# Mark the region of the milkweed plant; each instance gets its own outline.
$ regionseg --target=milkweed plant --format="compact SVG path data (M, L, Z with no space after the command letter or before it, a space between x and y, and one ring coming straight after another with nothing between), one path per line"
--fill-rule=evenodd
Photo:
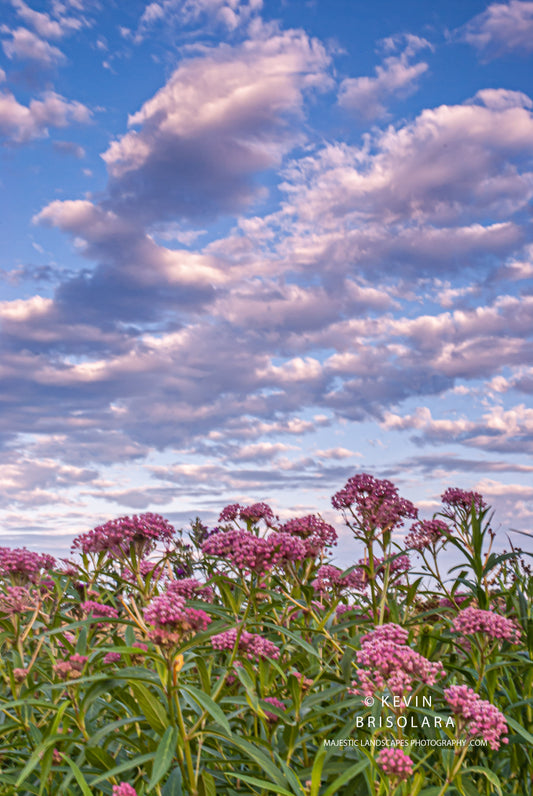
M480 494L451 487L443 494L441 509L430 519L423 519L391 482L357 473L331 500L357 542L358 558L344 571L332 563L337 530L317 514L280 521L266 503L226 505L213 529L196 519L187 534L153 513L115 519L75 538L70 559L60 560L25 549L0 547L0 796L181 796L268 796L455 796L524 796L532 792L533 752L533 584L527 551L495 552L491 511ZM455 561L452 569L443 569L443 559Z

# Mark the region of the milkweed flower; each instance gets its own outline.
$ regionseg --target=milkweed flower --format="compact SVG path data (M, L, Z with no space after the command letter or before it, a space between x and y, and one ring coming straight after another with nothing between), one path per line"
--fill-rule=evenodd
M487 505L481 494L473 491L466 491L456 487L454 488L449 488L441 495L441 501L445 504L452 507L456 507L467 511L471 511L473 503L476 510L480 511L485 508Z
M22 586L7 586L5 592L0 594L0 612L10 615L21 614L31 610L35 610L37 603L37 597L30 592L29 590Z
M222 557L240 569L261 574L265 574L272 565L272 549L266 538L257 537L254 533L238 528L234 528L225 531L221 530L209 536L202 544L202 552L207 555Z
M364 579L360 576L363 574L356 569L344 575L342 570L332 565L323 565L317 570L315 579L311 584L315 590L322 593L331 592L340 592L349 589L354 589L359 591L364 590L365 586Z
M243 653L250 660L270 658L276 660L280 657L280 650L274 643L260 635L250 633L246 631L242 631L239 639L238 650ZM211 637L211 643L214 649L219 650L233 650L236 644L238 631L235 627Z
M461 729L465 730L470 737L480 737L487 741L493 750L499 749L501 743L507 744L509 739L502 737L507 731L507 724L504 716L496 707L489 702L480 698L471 688L465 685L452 686L444 691L444 695L454 714L458 716L462 725Z
M449 531L448 526L442 520L435 519L433 520L425 520L416 522L411 526L411 530L405 539L405 544L407 548L411 548L420 552L431 546L444 537L444 539Z
M154 626L149 632L149 636L155 643L165 645L179 643L185 635L205 630L211 621L210 617L202 610L194 609L186 606L184 597L175 593L167 591L166 593L154 598L150 604L144 611L144 617L146 622Z
M237 503L226 506L219 515L218 522L235 522L239 519L248 524L257 524L260 520L264 520L267 525L271 525L275 518L272 509L265 503L259 502L247 507L241 505Z
M343 488L332 497L332 504L335 509L348 510L355 515L360 529L366 536L378 529L384 532L393 528L402 526L405 518L417 518L418 512L414 505L408 500L400 498L397 489L390 481L377 479L368 474L364 473L351 477Z
M86 617L104 618L113 619L118 618L118 611L114 607L89 600L81 603L80 608Z
M397 625L390 623L376 628L361 638L361 648L356 654L357 661L361 668L357 670L357 679L352 682L351 693L371 696L375 693L387 689L396 697L411 692L416 684L434 685L439 678L445 675L442 663L430 661L407 645L407 631Z
M153 550L157 542L169 542L175 534L175 529L169 522L160 515L149 512L140 515L120 517L77 537L73 541L72 549L81 549L83 553L97 553L105 551L120 558L129 552L132 543L136 545L138 556L144 556Z
M275 697L265 697L264 701L276 707L281 711L285 711L286 706L282 701ZM265 709L265 714L269 722L276 722L281 718L277 715Z
M390 747L382 750L377 757L377 762L380 767L387 776L401 780L406 780L413 774L413 760L399 748Z
M184 578L168 582L167 593L179 595L187 599L193 599L202 600L206 602L212 602L213 598L213 589L209 586L200 582L194 578Z
M484 610L469 606L458 613L452 623L453 629L458 633L464 636L478 633L482 633L494 639L505 640L515 644L520 642L521 632L514 622L506 617L489 610Z
M137 796L136 790L130 785L126 783L120 783L122 784L113 786L112 796Z
M39 577L41 570L48 571L54 569L56 562L55 558L47 554L39 554L24 548L14 548L0 547L0 575L9 576L15 584L23 586L29 583L36 583Z
M108 652L103 658L103 663L107 665L120 662L121 658L122 657L120 653L116 652Z
M88 657L76 653L69 657L67 660L61 661L53 665L53 670L62 681L70 678L75 678L79 676L83 670L88 660Z
M302 517L289 520L279 527L279 531L294 536L298 537L303 540L306 546L306 557L312 557L317 555L325 548L337 544L337 534L333 526L326 522L320 517L316 515L306 515Z

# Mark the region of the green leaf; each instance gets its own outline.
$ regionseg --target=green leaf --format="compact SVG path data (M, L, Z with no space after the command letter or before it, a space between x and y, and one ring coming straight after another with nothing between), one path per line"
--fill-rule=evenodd
M37 746L24 767L16 783L16 787L19 788L22 783L36 767L40 763L42 756L50 746L57 744L65 739L64 735L60 734L56 734L49 737Z
M370 761L368 759L364 759L346 770L338 777L334 781L324 792L322 796L334 796L342 786L354 778L366 768L368 767Z
M199 796L216 796L216 786L214 778L209 772L203 771L200 776L199 783Z
M326 756L326 748L322 746L314 761L311 773L311 785L310 796L319 796L319 793L322 776L322 772Z
M148 688L138 681L134 682L132 681L130 685L141 713L143 714L151 728L160 734L164 732L170 722L168 715L162 704L158 699Z
M131 760L119 765L96 777L91 783L91 787L105 780L109 779L132 769L141 767L146 762L153 760L154 756L154 753L149 753L144 755L138 756Z
M283 774L272 761L268 755L246 740L233 735L227 740L243 752L251 759L269 776L271 781L275 782L284 787L288 784Z
M182 773L178 765L173 771L162 789L162 796L183 796L182 785Z
M289 791L279 786L265 780L256 778L251 776L240 773L226 772L226 776L230 776L243 781L260 788L263 790L267 790L280 795L278 796L294 796L293 791Z
M492 770L478 766L474 766L468 768L464 770L464 773L472 772L481 774L485 776L491 784L495 787L498 792L499 796L503 796L501 787L501 783L499 778Z
M179 734L177 728L173 727L168 727L162 737L157 748L153 764L151 778L147 789L151 791L162 779L169 769L174 759Z
M305 641L296 633L287 629L287 628L267 622L263 622L263 627L275 630L281 634L286 636L294 641L296 645L300 647L316 658L320 658L320 653L312 645Z
M515 720L505 715L505 719L508 725L514 729L517 733L529 743L533 744L533 735L524 728Z
M133 723L143 721L144 717L143 715L137 715L109 723L91 735L91 736L87 743L87 747L97 747L105 736L115 732L115 730Z
M200 707L212 717L216 723L223 727L230 736L233 734L229 723L224 713L218 704L208 695L193 686L188 685L186 686L182 686L182 690L189 694Z
M81 789L83 796L93 796L93 792L89 787L81 771L78 766L71 758L66 755L63 755L63 759L70 767L77 782Z
M475 784L471 778L467 778L461 777L460 782L458 781L455 782L455 786L459 791L459 792L465 796L479 796L479 791Z
M90 748L87 745L85 749L85 754L89 763L98 769L103 770L108 770L114 766L115 760L108 751L97 746Z

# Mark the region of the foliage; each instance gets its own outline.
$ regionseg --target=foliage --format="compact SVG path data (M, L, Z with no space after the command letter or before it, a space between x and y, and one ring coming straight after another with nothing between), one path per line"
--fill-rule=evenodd
M441 511L431 520L418 520L415 506L399 497L394 485L364 474L355 476L332 499L362 548L362 557L343 573L328 558L336 537L333 527L316 515L280 523L266 504L225 507L218 528L209 530L196 519L186 542L161 516L149 514L115 520L77 539L78 558L60 563L26 550L0 549L0 770L0 796L31 794L38 796L148 796L267 794L393 796L531 794L533 743L533 579L523 552L494 553L490 511L479 494L447 489ZM441 573L442 552L454 548L457 563L447 575ZM412 523L407 537L400 530L407 519Z

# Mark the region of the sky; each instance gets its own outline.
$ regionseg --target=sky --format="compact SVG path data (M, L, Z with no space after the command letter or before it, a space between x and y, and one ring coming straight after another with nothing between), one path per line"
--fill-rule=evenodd
M197 515L212 527L225 504L267 501L282 519L318 512L341 528L329 498L359 471L389 479L429 518L449 485L480 491L496 511L493 525L504 548L510 527L530 532L533 518L533 228L533 2L464 0L158 0L154 2L81 0L0 0L0 543L66 555L73 536L115 517L153 510L183 528ZM341 534L338 560L351 564L349 533Z

